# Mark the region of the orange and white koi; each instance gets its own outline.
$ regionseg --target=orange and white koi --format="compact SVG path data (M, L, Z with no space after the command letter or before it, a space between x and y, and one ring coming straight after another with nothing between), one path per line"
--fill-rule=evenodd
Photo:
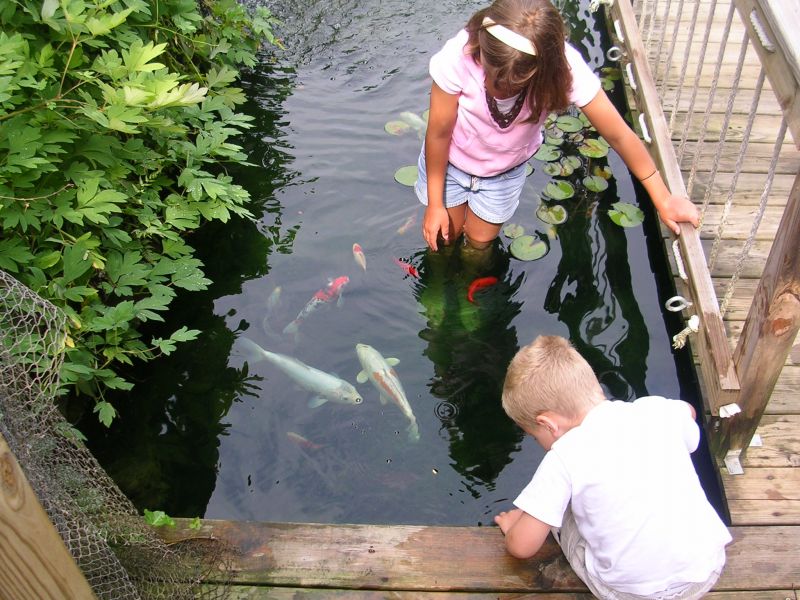
M489 276L490 277L477 278L469 285L467 293L467 298L470 302L475 303L474 295L478 290L494 285L499 282L498 281L497 277Z
M416 212L406 219L406 220L397 230L398 235L403 235L416 223Z
M349 277L345 276L341 276L329 281L326 287L317 291L314 295L298 314L296 318L285 327L283 331L284 334L297 334L299 326L304 319L322 305L331 304L335 299L337 306L341 306L343 302L342 293L343 289L349 282Z
M368 379L379 392L381 404L385 404L390 401L397 405L410 422L408 429L409 441L416 442L420 437L417 421L395 370L393 366L399 363L398 358L385 358L374 348L366 344L358 343L355 348L363 370L357 375L357 383L365 383Z
M407 275L417 278L419 278L419 274L415 266L411 264L401 260L397 258L393 258L394 262L404 270Z
M311 450L315 450L319 449L323 447L323 445L313 442L309 440L300 434L292 431L287 431L286 435L289 440L295 444L303 448Z
M366 259L362 248L359 243L354 243L352 247L353 256L357 264L361 266L364 271L366 271Z

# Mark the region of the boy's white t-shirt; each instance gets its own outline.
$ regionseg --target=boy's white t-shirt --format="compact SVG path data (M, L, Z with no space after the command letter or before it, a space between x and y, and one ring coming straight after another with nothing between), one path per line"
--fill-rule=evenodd
M564 512L569 502L579 531L586 542L586 567L588 572L616 590L639 595L647 595L684 583L705 581L725 560L721 549L732 540L729 532L705 496L690 457L699 444L699 430L685 402L650 396L632 402L604 401L589 412L580 425L568 431L553 444L531 480L514 502L517 507L552 527L560 527Z

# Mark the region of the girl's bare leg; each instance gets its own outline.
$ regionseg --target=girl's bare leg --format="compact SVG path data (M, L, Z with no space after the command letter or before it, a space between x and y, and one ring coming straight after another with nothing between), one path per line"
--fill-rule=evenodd
M464 230L465 220L466 222L468 208L466 203L461 205L447 209L450 221L450 227L448 245L456 240L460 237Z
M502 224L491 223L480 218L467 207L464 227L465 239L462 256L470 262L477 272L483 270L489 263L492 255L491 248L500 231Z

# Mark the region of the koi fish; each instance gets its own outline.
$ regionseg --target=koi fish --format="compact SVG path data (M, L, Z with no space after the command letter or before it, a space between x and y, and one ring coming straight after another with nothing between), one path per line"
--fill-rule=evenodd
M262 320L262 329L269 335L275 335L270 325L270 321L273 314L279 305L282 291L281 286L276 286L267 298L265 314Z
M366 259L362 248L359 243L354 243L352 247L353 256L357 264L361 266L364 271L366 271Z
M315 394L309 402L309 408L315 408L329 401L344 404L352 404L356 405L362 403L362 398L352 384L336 376L313 368L292 357L268 351L247 338L240 338L239 346L243 352L246 362L253 363L265 360L271 363L292 379L301 387Z
M404 235L408 231L410 227L414 225L416 221L416 213L408 217L404 223L397 230L398 235Z
M474 303L475 301L474 296L475 292L486 287L494 285L498 283L498 279L492 276L475 279L469 286L467 293L467 298L470 302Z
M366 344L358 343L355 348L363 370L358 373L357 378L358 383L365 383L368 379L378 391L381 404L386 404L389 400L396 404L410 422L408 429L409 440L413 442L418 441L420 436L417 421L393 366L399 363L398 358L390 358L386 359L374 348Z
M284 334L297 334L301 322L319 307L332 302L336 300L337 306L341 306L343 302L342 293L343 289L349 282L349 277L345 276L340 276L333 280L330 280L326 287L317 291L314 295L298 314L296 318L285 327L283 331Z
M399 114L400 119L419 132L425 131L427 127L427 122L418 115L410 111L404 111Z
M319 449L323 447L323 445L315 443L309 440L300 434L292 431L287 431L286 435L289 440L295 444L303 448L311 450L315 450Z
M419 274L416 268L411 264L401 260L397 258L393 258L394 262L404 270L407 275L417 278L419 278Z

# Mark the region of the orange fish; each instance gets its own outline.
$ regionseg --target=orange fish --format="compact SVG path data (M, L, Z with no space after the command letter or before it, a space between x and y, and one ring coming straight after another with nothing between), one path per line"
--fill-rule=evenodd
M364 271L366 271L366 259L362 247L357 243L353 243L352 250L355 261L361 266Z
M407 218L407 220L397 230L397 234L403 235L407 232L410 227L415 223L416 219L416 212Z
M314 443L303 436L295 432L291 431L287 431L286 434L288 439L299 446L306 449L315 450L324 447L320 444Z
M467 294L467 298L470 302L474 303L475 301L474 296L475 292L486 287L494 285L498 283L498 279L492 276L475 279L469 286Z
M393 258L394 262L404 270L406 274L419 279L419 274L416 268L411 264L403 261L397 258Z

